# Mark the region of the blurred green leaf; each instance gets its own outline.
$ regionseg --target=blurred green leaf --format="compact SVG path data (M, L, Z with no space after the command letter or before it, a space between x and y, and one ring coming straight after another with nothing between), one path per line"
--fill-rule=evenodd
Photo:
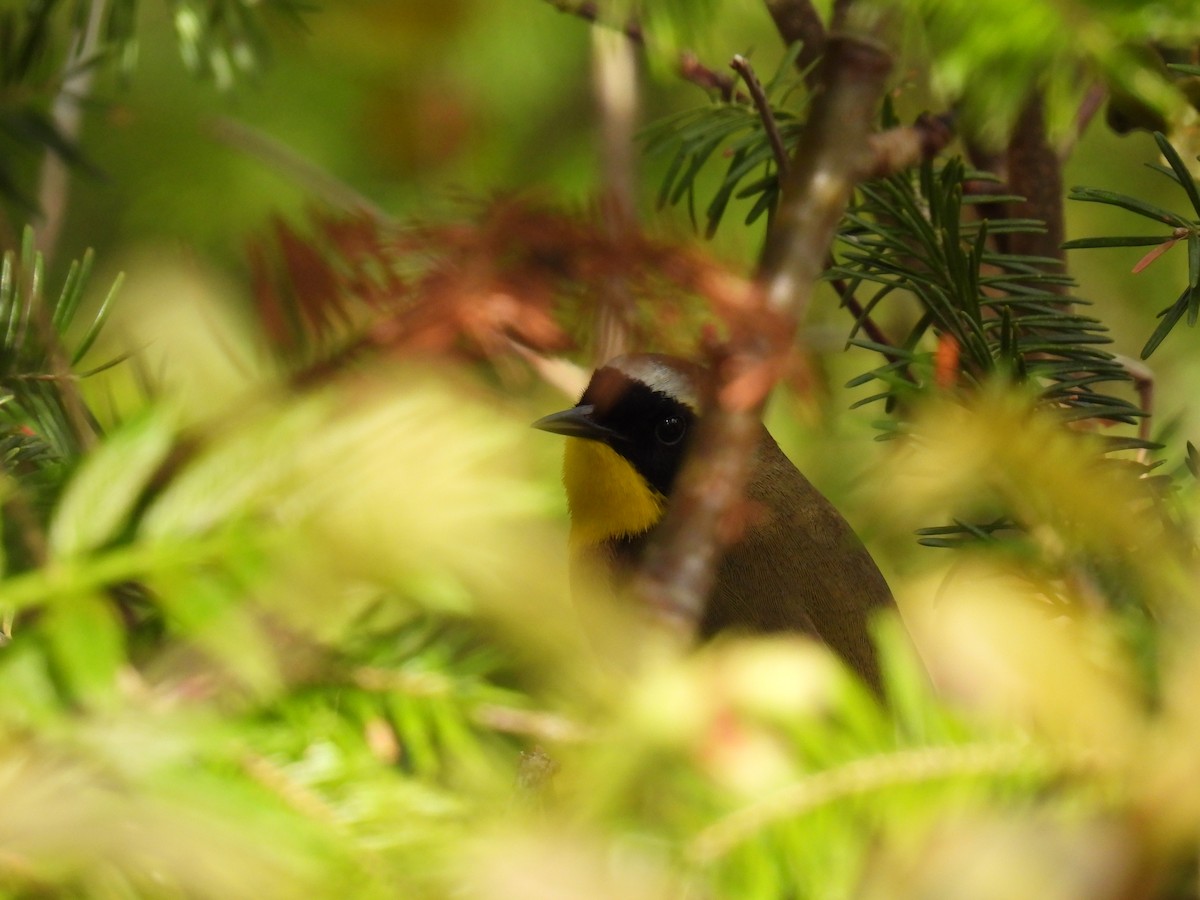
M53 518L49 535L50 550L55 558L78 556L97 549L114 539L129 522L131 514L172 447L175 431L170 415L162 410L152 410L124 424L105 439L97 450L88 456L67 486Z
M49 645L56 675L61 679L69 697L90 707L106 708L114 702L117 690L117 674L125 662L125 645L121 625L110 605L92 593L61 597L47 610L45 623L40 630Z

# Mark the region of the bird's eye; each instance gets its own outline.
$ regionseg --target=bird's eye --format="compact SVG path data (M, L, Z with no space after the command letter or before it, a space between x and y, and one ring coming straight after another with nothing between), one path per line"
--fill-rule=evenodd
M665 445L674 445L682 439L686 430L686 424L682 418L675 416L669 416L659 421L656 427L655 434L658 441Z

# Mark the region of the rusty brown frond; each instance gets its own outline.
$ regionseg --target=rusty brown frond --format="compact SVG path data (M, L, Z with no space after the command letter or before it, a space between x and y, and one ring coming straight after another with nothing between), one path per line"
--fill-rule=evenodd
M276 219L269 235L252 242L248 252L259 319L266 338L283 357L322 369L360 353L446 355L469 359L491 359L508 352L513 341L541 353L560 353L575 344L572 335L585 333L592 307L606 280L620 275L641 301L642 316L632 324L634 345L678 350L692 343L697 326L714 315L734 330L750 304L752 285L692 247L638 235L615 238L588 215L570 213L526 200L498 199L480 207L474 218L402 227L368 215L315 211L304 229Z

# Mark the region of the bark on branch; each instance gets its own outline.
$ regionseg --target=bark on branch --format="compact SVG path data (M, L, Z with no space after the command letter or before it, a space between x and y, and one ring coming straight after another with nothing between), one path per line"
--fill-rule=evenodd
M1008 237L1008 252L1057 259L1065 270L1065 255L1061 247L1065 238L1062 169L1057 150L1051 143L1046 132L1043 97L1034 94L1027 102L1016 123L1007 154L1007 180L1010 191L1026 199L1011 204L1009 214L1015 217L1040 219L1045 225L1045 232L1016 232ZM1064 292L1063 286L1050 286L1051 291Z
M767 9L781 38L789 46L799 42L801 47L795 62L796 69L806 73L806 80L810 89L816 88L816 64L825 51L827 36L824 24L809 0L766 0Z
M782 197L744 313L730 323L730 341L710 351L714 375L706 414L700 421L691 451L673 491L670 505L635 583L641 597L679 631L690 636L700 621L723 547L731 535L731 516L744 491L763 407L784 366L799 322L804 316L855 184L873 171L875 155L870 139L892 57L878 40L885 23L879 18L861 34L830 34L819 77L824 89L817 97L784 186Z

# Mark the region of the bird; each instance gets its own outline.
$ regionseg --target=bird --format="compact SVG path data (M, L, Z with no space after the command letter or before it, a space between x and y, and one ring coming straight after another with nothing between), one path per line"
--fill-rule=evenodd
M880 570L847 521L786 456L765 427L761 425L745 495L754 510L739 539L725 549L697 631L702 640L727 632L758 633L801 632L826 643L877 693L881 691L879 666L867 628L873 612L894 606L894 598ZM633 353L612 359L595 371L576 406L537 419L531 427L567 437L562 474L570 519L570 566L572 583L604 573L614 593L629 580L660 522L701 414L708 369L698 364L665 354Z

